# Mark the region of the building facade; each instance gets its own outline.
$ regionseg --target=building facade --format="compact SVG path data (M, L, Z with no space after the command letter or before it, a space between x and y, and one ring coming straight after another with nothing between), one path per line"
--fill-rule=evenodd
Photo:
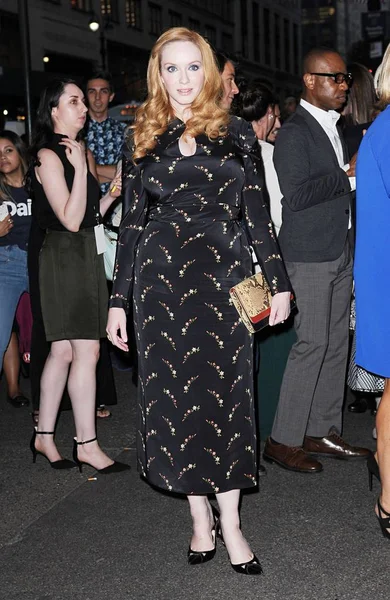
M217 49L227 53L238 60L240 70L245 77L267 80L281 96L299 92L302 49L300 20L301 0L60 0L28 0L32 79L32 93L34 102L47 79L55 73L74 77L80 81L97 66L105 64L113 75L117 91L117 102L142 99L145 92L146 68L150 50L157 37L167 28L182 25L198 31ZM2 109L8 104L7 111L23 111L22 62L18 13L18 2L14 0L0 0L0 104ZM99 23L99 29L95 32L90 29L92 22Z
M251 78L262 79L269 83L281 98L291 95L299 95L301 87L302 40L301 31L301 0L241 0L234 2L235 20L236 25L235 29L234 52L238 56L241 67L245 74Z
M362 14L368 11L368 0L302 0L302 28L303 50L304 55L311 47L324 46L334 48L346 59L353 55L354 49L361 45L362 49L360 61L368 63L369 55L368 48L363 48ZM381 0L380 5L382 13L390 10L390 0Z

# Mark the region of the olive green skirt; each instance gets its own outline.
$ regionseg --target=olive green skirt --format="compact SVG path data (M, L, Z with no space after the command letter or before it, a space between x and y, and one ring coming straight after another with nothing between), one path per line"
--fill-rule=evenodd
M67 232L48 230L40 253L39 272L40 293L43 319L47 341L53 341L75 339L90 339L97 340L106 336L106 329L108 306L108 293L104 267L103 255L97 255L95 239L93 228L89 228L78 232Z

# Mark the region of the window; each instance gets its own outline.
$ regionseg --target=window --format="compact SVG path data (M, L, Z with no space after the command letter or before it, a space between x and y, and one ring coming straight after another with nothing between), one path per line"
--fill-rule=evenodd
M206 10L206 11L231 22L233 13L233 5L236 0L183 0L188 4L193 5L200 9Z
M150 19L149 26L149 33L152 35L159 36L162 30L162 9L160 6L150 3L149 4Z
M265 64L270 65L271 63L271 47L270 24L270 13L269 9L265 8L263 14L264 20L263 18L264 24L264 52Z
M299 48L299 38L298 25L294 23L293 26L293 49L294 71L295 75L300 73Z
M109 21L119 22L118 0L100 0L100 6L101 14L103 18Z
M205 37L212 46L216 47L216 31L215 27L209 25L205 25Z
M233 38L231 34L223 32L222 35L222 50L227 53L232 53L233 49Z
M241 50L243 57L248 57L248 46L247 23L247 7L246 0L241 0Z
M221 3L221 17L227 20L232 21L233 15L233 4L235 0L226 0Z
M44 55L49 57L49 62L44 63L44 71L47 73L52 73L81 78L85 77L85 74L93 72L93 63L83 58L64 54L58 54L45 50L44 51Z
M200 32L200 24L199 20L191 18L189 18L189 29L193 30L194 31Z
M253 56L255 61L258 62L260 61L260 39L259 16L259 6L256 2L252 2L252 16L253 38Z
M275 67L279 69L281 68L281 50L280 45L281 40L280 31L280 17L277 13L274 16L274 31L275 53Z
M284 48L285 66L285 70L286 72L290 72L291 68L290 51L290 24L288 20L289 19L284 19Z
M182 16L181 14L174 11L169 11L170 22L170 26L173 27L180 27L182 24Z
M134 29L142 30L142 25L141 4L141 0L126 0L126 6L125 8L126 22L128 26Z
M16 69L21 69L23 64L21 44L20 43L20 29L18 16L19 15L0 11L0 29L1 33L0 40L0 65Z
M115 88L119 96L127 100L139 100L143 101L145 97L146 81L146 75L149 56L149 51L132 46L130 53L128 45L108 40L107 49L108 64L110 65L110 71L115 83ZM124 110L129 118L135 107L131 102L129 108ZM145 1L141 0L142 4Z
M77 10L86 12L90 12L92 11L91 0L70 0L71 8Z

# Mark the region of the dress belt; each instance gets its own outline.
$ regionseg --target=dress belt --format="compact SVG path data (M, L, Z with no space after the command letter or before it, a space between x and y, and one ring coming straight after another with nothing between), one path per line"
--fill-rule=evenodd
M164 222L181 221L189 223L220 221L236 221L240 219L240 208L226 204L208 204L203 206L195 205L182 205L176 204L167 206L159 205L152 207L148 216L149 220Z

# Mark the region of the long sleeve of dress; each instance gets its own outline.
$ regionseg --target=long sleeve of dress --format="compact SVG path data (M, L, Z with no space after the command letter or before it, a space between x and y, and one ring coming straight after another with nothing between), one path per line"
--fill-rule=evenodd
M265 184L260 148L258 144L251 125L243 120L236 119L238 130L236 144L241 150L244 164L245 182L242 194L242 210L244 223L251 243L273 295L280 292L291 291L292 287L286 271L275 234L269 211L264 198L262 189Z
M132 293L134 264L137 243L146 223L148 206L147 195L142 183L140 166L133 164L130 151L125 148L123 156L123 195L122 220L119 228L119 232L114 273L112 294L110 300L110 307L123 308L127 313L129 309L129 299Z

